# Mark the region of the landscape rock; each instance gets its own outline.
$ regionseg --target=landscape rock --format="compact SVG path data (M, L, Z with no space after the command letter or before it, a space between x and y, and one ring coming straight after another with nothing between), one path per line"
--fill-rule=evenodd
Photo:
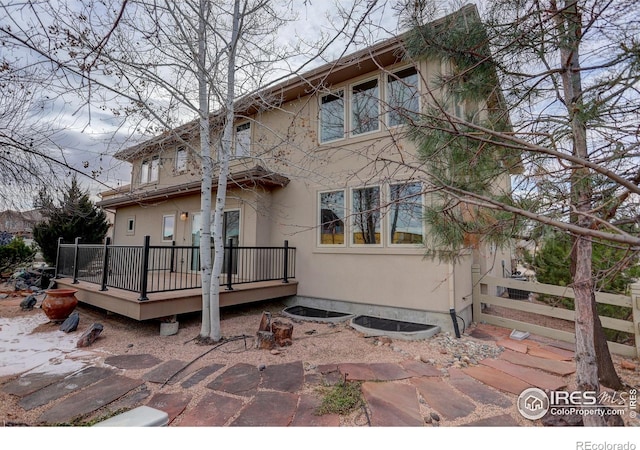
M626 360L622 360L621 363L621 367L624 369L628 370L632 370L632 371L636 370L636 364L630 361Z
M87 347L91 346L95 340L99 337L103 330L103 325L99 323L93 323L81 336L76 345L77 348Z
M21 301L20 306L22 310L32 310L38 301L34 295L30 295L26 297Z
M76 330L79 324L79 313L74 310L69 316L61 325L59 328L61 332L62 331L66 333L72 332Z

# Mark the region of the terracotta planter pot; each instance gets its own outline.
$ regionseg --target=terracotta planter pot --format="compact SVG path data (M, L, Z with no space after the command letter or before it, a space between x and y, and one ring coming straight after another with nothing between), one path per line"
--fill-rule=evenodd
M42 303L41 307L47 316L51 321L64 321L71 313L77 305L78 301L74 294L78 291L74 289L51 289L46 291L46 296Z

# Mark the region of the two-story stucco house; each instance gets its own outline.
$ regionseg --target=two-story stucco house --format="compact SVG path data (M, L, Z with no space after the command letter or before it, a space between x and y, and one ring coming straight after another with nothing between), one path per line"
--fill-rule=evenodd
M501 274L503 261L510 265L510 254L492 248L472 251L457 264L440 263L424 258L425 227L422 219L423 205L431 200L426 189L428 181L420 171L413 143L406 136L406 122L430 101L431 95L439 94L434 80L447 68L441 61L410 61L405 58L402 38L394 38L375 45L263 91L256 102L242 102L236 116L231 179L228 185L224 237L241 246L281 246L285 240L297 249L296 263L297 295L289 300L305 306L441 326L442 330L453 330L451 310L468 324L471 320L471 264L480 263L483 271ZM147 234L153 244L199 245L201 222L197 121L117 153L116 157L132 165L131 185L103 193L100 206L115 213L113 236L114 244L140 244ZM471 105L451 105L453 114ZM508 188L508 176L499 182Z

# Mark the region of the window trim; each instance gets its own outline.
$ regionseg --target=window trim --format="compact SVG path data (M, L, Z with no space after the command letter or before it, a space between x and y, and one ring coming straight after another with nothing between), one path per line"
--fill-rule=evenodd
M318 141L321 145L346 139L347 135L347 92L345 87L341 87L323 95L320 95L318 105ZM322 128L323 124L322 115L323 98L331 96L338 97L340 92L342 95L342 135L343 136L327 140L322 140Z
M380 72L378 74L349 84L348 113L348 118L349 122L348 131L348 136L352 138L357 138L379 132L383 130L383 114L381 113L382 99L382 86L380 78ZM355 128L353 110L353 102L355 97L354 92L354 87L365 84L374 80L376 81L377 93L377 127L376 129L359 133L354 133Z
M171 242L175 241L176 231L176 215L177 214L174 213L170 214L163 214L162 218L161 239L162 242ZM173 220L172 225L173 228L172 231L171 239L165 239L165 233L166 219L167 219L170 218Z
M126 225L125 232L126 230L126 235L135 235L135 223L136 217L134 216L130 216L126 218Z
M387 204L388 204L386 213L387 231L388 235L386 236L388 240L387 247L392 248L408 248L420 246L424 246L426 239L426 226L424 220L421 220L422 242L418 243L394 243L391 234L392 225L391 227L393 203L392 204L391 192L392 186L412 184L416 184L420 185L420 204L422 209L422 213L424 214L426 203L425 204L426 198L423 189L423 183L419 180L392 180L387 184L386 191L388 197Z
M348 221L349 219L347 213L348 209L347 200L348 202L347 196L348 190L343 188L338 189L324 190L317 192L316 224L318 225L318 230L316 240L317 247L326 248L347 248L348 230ZM322 243L322 230L324 222L322 222L322 203L321 198L322 194L338 193L336 192L343 192L342 219L343 231L342 233L344 242L336 244L328 244Z

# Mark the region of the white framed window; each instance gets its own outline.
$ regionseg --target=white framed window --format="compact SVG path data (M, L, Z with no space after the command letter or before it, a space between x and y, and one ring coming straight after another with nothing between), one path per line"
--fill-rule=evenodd
M149 160L145 160L141 162L140 177L140 184L145 184L149 182L149 174L150 162Z
M155 156L157 157L152 158L150 168L149 178L149 182L153 182L158 181L159 173L159 165L160 161L159 157Z
M345 190L336 190L334 191L320 192L318 204L319 208L318 214L319 226L319 245L344 246L346 230L345 225L345 214L346 210L345 199Z
M126 234L129 235L134 235L135 233L135 216L130 216L132 217L127 217L126 222Z
M188 153L186 147L182 146L177 148L175 158L175 169L176 173L181 173L187 171Z
M158 156L148 159L143 160L141 164L140 177L140 184L144 184L152 182L158 181L159 171L159 166L160 160Z
M175 237L175 214L169 214L163 215L162 222L162 242L168 242L173 241Z
M251 154L251 122L246 122L235 127L235 157L249 157Z
M380 118L379 84L378 77L352 86L351 89L351 135L354 136L379 130L380 126Z
M422 191L422 184L419 182L407 182L405 183L390 184L389 189L389 200L388 215L389 245L399 245L424 244L424 203Z
M333 93L322 96L320 100L320 127L319 138L321 143L324 143L344 138L345 130L345 113L344 90L340 90Z
M386 99L388 111L387 118L387 125L391 127L406 124L416 119L420 110L419 81L418 75L415 67L408 67L391 73L387 75L386 93Z
M382 237L381 229L380 190L380 186L370 186L372 187L355 188L351 190L351 211L352 215L350 244L354 245L380 245Z

